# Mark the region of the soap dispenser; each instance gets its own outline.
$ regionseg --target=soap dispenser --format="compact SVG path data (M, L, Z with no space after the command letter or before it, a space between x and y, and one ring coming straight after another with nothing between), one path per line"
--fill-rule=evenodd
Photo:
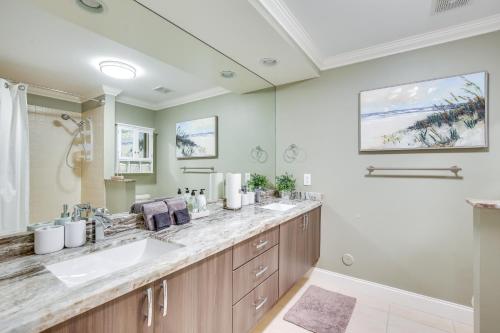
M190 198L190 193L188 188L185 188L184 198L186 202L188 202Z
M207 203L206 198L204 193L205 189L201 189L199 195L197 196L197 200L198 210L201 211L205 211L207 208Z
M195 213L198 212L198 206L196 196L196 190L193 189L191 193L191 195L188 201L188 210Z

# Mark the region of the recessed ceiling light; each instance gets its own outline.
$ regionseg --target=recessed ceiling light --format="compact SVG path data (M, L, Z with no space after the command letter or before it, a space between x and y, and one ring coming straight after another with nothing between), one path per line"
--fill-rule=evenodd
M225 71L221 71L221 73L220 73L223 78L227 78L228 79L232 78L236 75L235 72L228 70L223 70Z
M136 69L132 66L122 62L116 61L103 61L99 63L100 71L105 74L111 77L118 79L132 79L136 77Z
M278 60L273 58L263 58L259 61L264 65L269 66L273 66L277 64L278 62Z
M83 8L89 11L96 13L102 12L104 8L100 0L77 0L78 4Z

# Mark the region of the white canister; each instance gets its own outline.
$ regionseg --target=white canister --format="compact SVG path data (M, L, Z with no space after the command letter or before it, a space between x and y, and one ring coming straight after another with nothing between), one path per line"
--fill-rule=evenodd
M86 220L79 220L81 221L69 222L65 223L65 238L64 242L66 247L70 248L74 247L78 247L84 245L86 241Z
M242 193L241 196L241 202L242 206L250 205L249 204L249 198L247 194L249 193Z
M247 195L250 206L252 204L255 204L255 192L247 192Z
M60 225L49 226L40 228L34 231L34 249L36 254L45 254L58 251L64 248L64 226Z

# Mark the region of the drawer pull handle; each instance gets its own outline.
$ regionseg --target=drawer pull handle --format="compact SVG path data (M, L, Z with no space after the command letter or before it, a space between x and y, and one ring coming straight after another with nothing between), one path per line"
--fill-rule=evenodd
M150 327L151 327L152 323L152 288L148 288L146 291L147 302L148 306L147 313L146 318L147 316L147 326Z
M258 268L259 270L256 274L255 272L255 277L257 277L257 278L264 274L268 269L269 268L268 266L262 267L264 266L260 266Z
M268 299L266 296L265 298L260 301L261 302L255 303L254 302L255 308L255 310L258 311L260 309L267 303Z
M167 280L163 280L162 283L161 287L163 295L163 304L159 306L162 308L163 312L163 317L166 317L167 315L168 303L168 291Z
M263 248L268 244L268 240L260 240L258 244L255 245L256 249L259 250Z

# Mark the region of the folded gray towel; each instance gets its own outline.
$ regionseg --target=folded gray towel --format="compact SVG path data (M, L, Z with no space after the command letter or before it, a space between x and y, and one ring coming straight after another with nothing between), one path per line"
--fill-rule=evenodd
M187 208L186 201L181 197L175 197L177 198L166 199L165 201L168 207L172 223L176 224L176 219L175 221L174 215L175 211L180 210Z
M142 210L145 226L148 230L155 230L154 215L161 213L166 213L168 212L168 208L165 202L161 201L156 202L148 203L142 205Z
M139 214L143 213L142 212L142 206L146 204L152 203L154 202L163 201L167 199L167 197L164 197L160 198L156 198L149 200L135 202L130 208L130 213Z

